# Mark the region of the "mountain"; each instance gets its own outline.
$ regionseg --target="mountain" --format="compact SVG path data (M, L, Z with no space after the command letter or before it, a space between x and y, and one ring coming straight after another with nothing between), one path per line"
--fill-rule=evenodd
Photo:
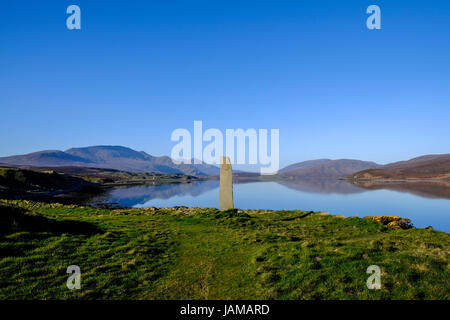
M331 159L319 159L315 160L310 160L292 164L292 165L287 166L284 168L279 171L281 172L287 172L292 171L303 168L315 166L316 165L320 165L331 161Z
M393 180L416 179L429 179L450 180L450 154L443 154L439 155L427 155L415 158L405 161L396 162L382 166L376 169L364 170L353 174L349 177L354 180Z
M21 165L46 167L59 166L76 166L91 167L113 169L132 172L149 172L173 174L184 174L198 176L219 175L219 168L215 166L206 164L175 164L169 157L165 156L158 157L152 156L142 151L141 152L122 146L91 146L93 147L76 148L72 148L65 151L51 150L36 152L28 154L0 158L0 163L11 165Z
M381 166L373 162L363 161L359 160L345 159L334 160L328 159L317 159L293 164L284 168L279 171L279 174L296 178L342 178L350 175L353 173L363 170L380 167Z

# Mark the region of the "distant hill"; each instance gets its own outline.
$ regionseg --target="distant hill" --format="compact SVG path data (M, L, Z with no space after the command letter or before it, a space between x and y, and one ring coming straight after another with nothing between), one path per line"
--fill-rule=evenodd
M88 160L66 153L62 151L54 150L46 150L27 154L0 158L0 163L5 164L23 165L44 166L59 166L64 165L85 166L93 163Z
M318 159L316 160L310 160L292 164L292 165L287 166L279 171L280 172L287 172L294 171L298 169L313 167L314 166L319 165L332 161L331 159Z
M376 169L364 170L353 174L348 178L355 180L393 180L416 179L431 179L450 180L450 154L443 154L439 155L427 155L415 158L405 161L396 162L382 166Z
M334 160L328 159L320 159L316 160L311 160L294 164L284 168L279 171L279 175L290 176L296 178L342 178L350 175L353 173L363 170L380 167L381 166L373 162L363 161L359 160L345 159Z
M93 147L76 148L72 148L65 151L49 150L7 157L0 157L0 163L11 165L20 165L46 167L59 166L74 166L91 167L113 169L132 172L150 172L172 174L183 174L195 176L219 175L219 168L215 166L206 164L174 164L170 157L164 156L158 157L152 156L142 151L141 152L122 146L91 146Z

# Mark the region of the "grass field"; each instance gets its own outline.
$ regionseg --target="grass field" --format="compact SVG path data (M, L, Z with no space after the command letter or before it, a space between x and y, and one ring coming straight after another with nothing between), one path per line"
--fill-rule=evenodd
M450 241L449 234L428 229L391 230L378 222L356 218L343 218L302 211L233 211L221 212L215 209L193 208L100 209L25 201L0 200L0 299L446 299L450 299L449 255ZM382 290L368 290L366 268L371 265L378 265L381 269ZM81 290L69 290L66 286L67 275L66 270L69 265L79 265L81 273Z

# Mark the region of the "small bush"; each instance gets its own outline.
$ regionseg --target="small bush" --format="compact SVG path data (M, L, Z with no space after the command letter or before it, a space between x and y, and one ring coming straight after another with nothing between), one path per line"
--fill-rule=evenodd
M409 229L413 227L411 224L411 220L406 218L402 218L398 216L368 216L363 218L364 219L373 221L378 222L386 226L390 229L392 230L403 229Z

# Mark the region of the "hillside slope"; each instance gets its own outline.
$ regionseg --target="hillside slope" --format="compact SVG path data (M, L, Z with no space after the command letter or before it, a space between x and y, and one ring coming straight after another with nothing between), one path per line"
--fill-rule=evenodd
M313 160L297 163L286 167L279 171L280 175L290 176L296 178L341 178L362 170L379 167L379 165L373 162L349 159L329 160L331 159L320 159L316 160Z
M24 165L39 166L88 166L93 164L93 162L89 160L57 150L45 150L43 151L35 152L23 155L18 155L6 157L0 157L0 163L3 164Z
M415 158L406 161L396 162L374 169L364 170L353 174L348 178L355 180L392 180L396 179L400 180L409 179L427 179L450 180L450 154L443 154L441 155L428 155Z
M0 167L0 196L20 194L22 195L35 192L51 192L65 190L77 190L92 185L92 184L81 178L54 172L55 171L39 172L15 168L4 168Z

